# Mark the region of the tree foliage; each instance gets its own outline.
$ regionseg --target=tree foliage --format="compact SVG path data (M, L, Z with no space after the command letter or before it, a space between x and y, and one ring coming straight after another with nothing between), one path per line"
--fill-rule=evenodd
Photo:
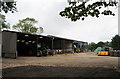
M97 43L97 47L103 47L101 46L105 45L105 43L101 41Z
M89 44L88 49L92 51L94 51L97 47L96 43L92 42L90 43Z
M97 18L101 15L99 14L104 15L114 15L112 16L116 15L109 9L107 8L117 6L117 2L115 1L111 2L113 1L106 2L108 1L104 1L98 2L98 1L91 3L93 4L89 3L90 0L86 2L78 2L80 1L76 2L69 2L69 6L67 7L65 7L65 9L59 13L61 16L67 18L72 20L70 21L76 21L80 19L83 20L86 18L84 17L92 16L93 17L97 17Z
M39 34L43 33L43 27L39 27L37 31L37 34Z
M101 47L105 45L105 46L110 47L111 47L111 42L105 41L107 42L103 42L101 41L97 43L92 42L90 43L89 44L89 48L88 49L92 51L94 51L97 47Z
M111 47L111 42L106 41L105 43L104 41L104 45L108 47Z
M21 32L28 33L36 33L38 29L36 26L33 26L39 21L37 21L33 18L27 18L29 17L26 18L18 21L20 22L15 25L13 25L13 28L16 29Z
M111 43L112 47L112 48L116 49L120 49L120 36L119 35L115 35L112 39Z
M8 23L7 23L5 19L5 15L0 14L0 31L2 31L2 29L6 28L7 29L11 28L10 27Z
M11 1L11 2L8 0L9 1L0 0L0 12L5 11L3 12L8 13L8 11L12 12L13 14L16 10L17 12L16 3L17 2Z

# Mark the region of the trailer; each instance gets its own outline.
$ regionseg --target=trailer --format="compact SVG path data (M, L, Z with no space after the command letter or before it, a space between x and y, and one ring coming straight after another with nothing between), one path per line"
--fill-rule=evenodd
M110 57L111 56L120 57L120 50L113 50L109 52Z

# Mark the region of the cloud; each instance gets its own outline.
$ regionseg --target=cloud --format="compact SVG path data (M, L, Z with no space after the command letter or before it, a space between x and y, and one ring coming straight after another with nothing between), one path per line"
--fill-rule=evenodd
M100 18L87 17L84 21L78 20L80 21L75 22L71 22L71 21L65 18L60 16L59 13L61 11L68 5L67 2L67 0L18 0L17 4L18 12L13 14L11 13L5 14L8 22L12 23L10 24L12 25L17 23L19 19L23 19L27 17L29 17L37 19L40 22L36 25L38 26L42 26L44 29L44 34L48 34L53 35L64 37L72 39L76 39L82 41L91 42L106 41L110 41L111 38L116 34L117 34L118 28L118 13L117 9L113 9L113 10L116 14L116 16L100 16Z

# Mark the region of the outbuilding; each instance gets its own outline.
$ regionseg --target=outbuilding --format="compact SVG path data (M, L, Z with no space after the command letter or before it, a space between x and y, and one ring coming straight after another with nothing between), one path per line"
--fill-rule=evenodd
M0 33L0 51L2 51L2 57L5 57L16 58L20 56L38 56L38 51L42 50L42 54L46 51L44 50L49 50L49 53L44 54L44 56L58 54L69 53L71 53L75 52L73 47L75 44L76 48L77 49L81 49L79 50L83 51L87 50L88 46L88 44L89 43L80 41L64 38L48 35L47 36L43 35L38 35L34 34L22 33L21 32L9 31L5 30Z

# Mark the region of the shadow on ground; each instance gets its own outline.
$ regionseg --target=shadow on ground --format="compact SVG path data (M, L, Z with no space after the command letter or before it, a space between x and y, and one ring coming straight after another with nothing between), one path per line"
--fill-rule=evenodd
M2 72L3 77L119 77L120 73L120 72L118 72L112 69L104 68L99 68L101 67L97 68L93 68L79 67L60 67L44 66L18 66L20 67L9 68L3 69Z

